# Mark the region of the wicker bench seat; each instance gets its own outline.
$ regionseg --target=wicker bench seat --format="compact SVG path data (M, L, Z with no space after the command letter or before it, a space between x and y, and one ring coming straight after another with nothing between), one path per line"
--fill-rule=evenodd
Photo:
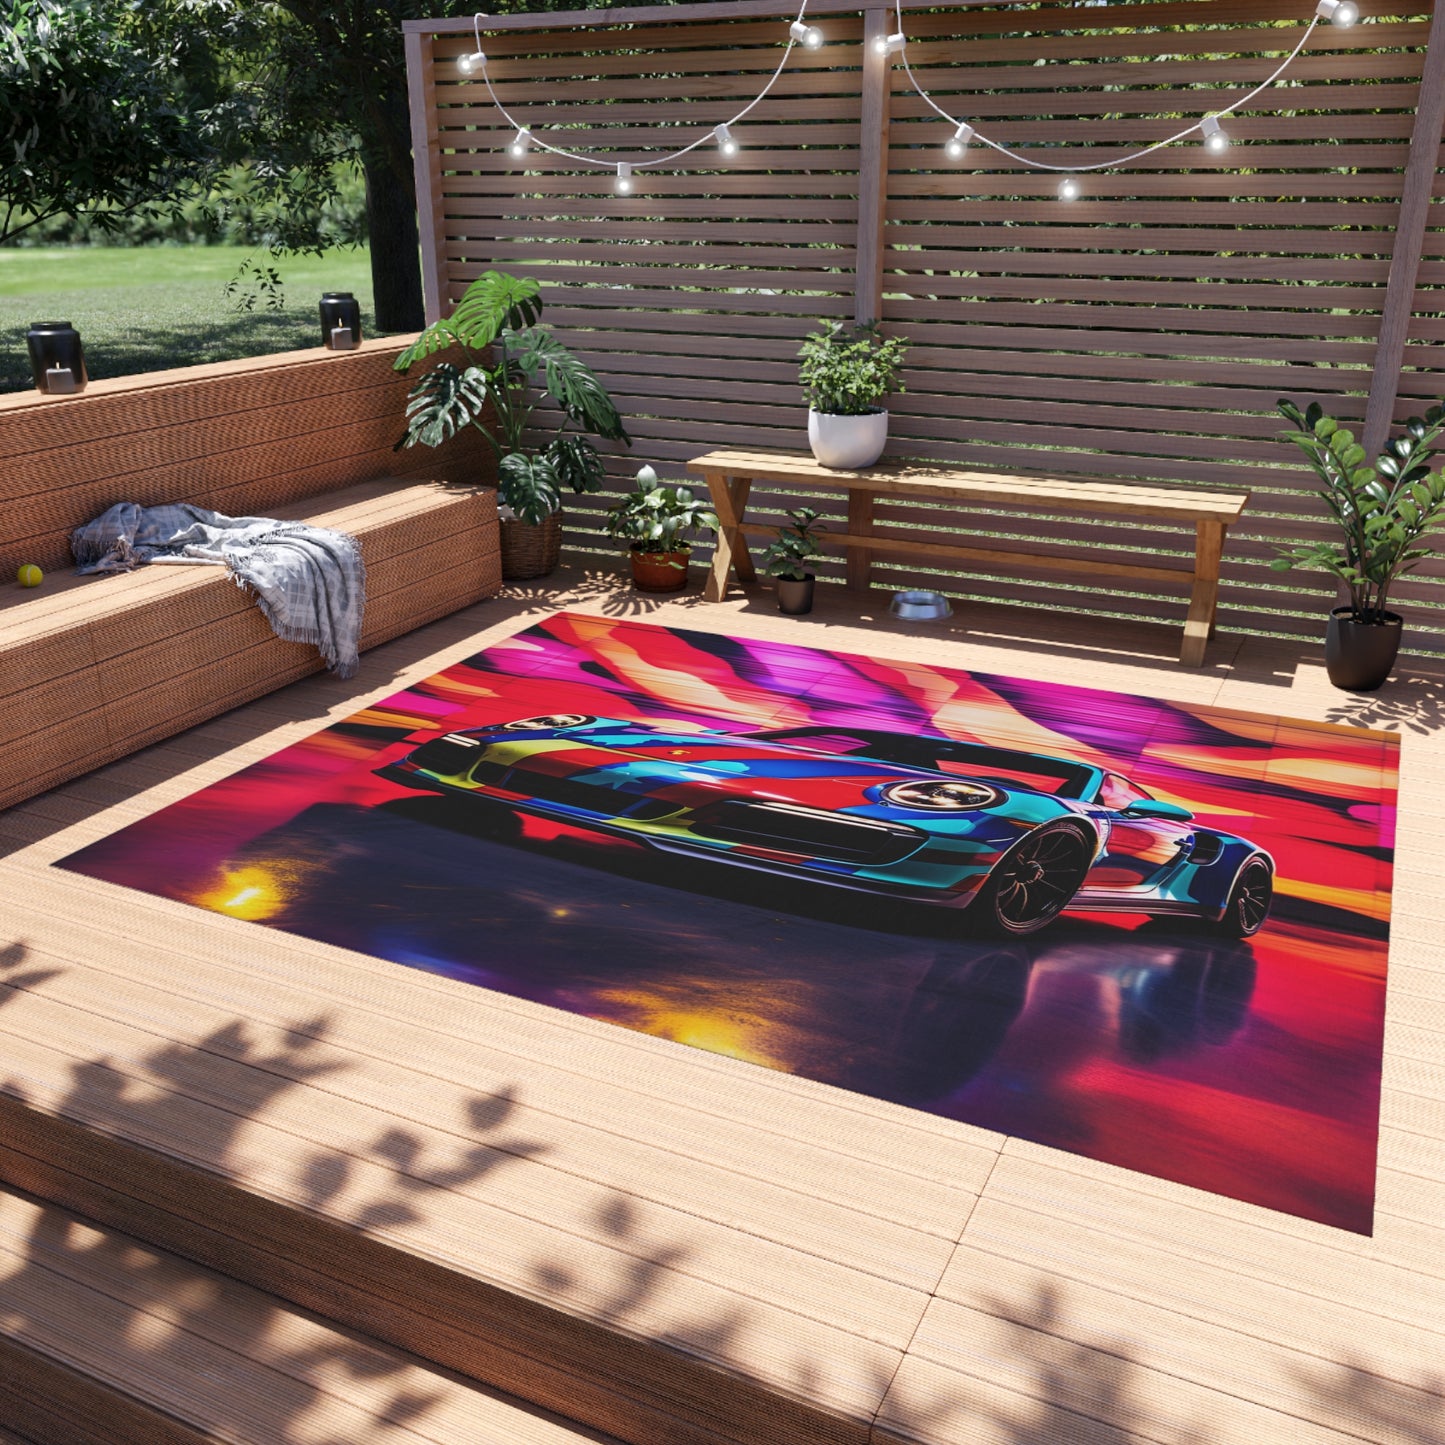
M405 380L390 369L401 342L391 341L341 355L319 351L99 383L79 397L0 397L0 706L0 808L40 792L321 669L316 648L277 640L255 603L221 567L162 565L123 574L77 577L69 565L68 533L116 501L188 501L233 515L277 516L331 527L357 537L368 571L363 650L494 594L501 584L495 493L485 487L450 487L437 478L472 480L482 469L465 449L407 455L406 465L428 469L422 478L392 475L394 442L405 401ZM10 580L21 562L38 562L48 573L39 590L21 589Z
M14 803L322 668L316 648L278 640L251 598L222 567L154 566L133 572L93 577L62 576L36 594L7 589L0 605L0 675L5 683L7 720L14 736L4 749L0 807ZM368 599L361 646L365 650L494 593L501 583L493 493L381 479L275 510L278 514L345 531L358 539L367 568Z

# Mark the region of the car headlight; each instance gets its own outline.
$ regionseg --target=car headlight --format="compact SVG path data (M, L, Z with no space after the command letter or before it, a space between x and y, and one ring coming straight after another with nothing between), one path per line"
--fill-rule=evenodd
M502 730L567 730L589 725L597 720L592 716L573 713L566 714L542 715L508 722L502 725Z
M925 810L958 812L990 807L1001 799L1002 795L997 789L983 783L961 780L936 781L917 780L887 785L881 791L881 799L896 806Z

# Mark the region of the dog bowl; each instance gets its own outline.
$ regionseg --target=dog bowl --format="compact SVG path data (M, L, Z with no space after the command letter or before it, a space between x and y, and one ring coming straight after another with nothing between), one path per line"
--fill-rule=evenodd
M951 616L952 608L946 596L939 592L928 590L907 590L895 594L890 604L890 614L904 620L915 621L938 620Z

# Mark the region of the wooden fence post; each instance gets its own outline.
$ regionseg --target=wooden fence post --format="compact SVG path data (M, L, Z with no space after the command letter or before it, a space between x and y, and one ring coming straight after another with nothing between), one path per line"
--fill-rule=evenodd
M1412 319L1422 254L1432 207L1432 197L1445 118L1445 4L1438 0L1434 6L1408 160L1362 440L1367 455L1376 456L1387 439L1391 427Z
M409 29L404 35L407 66L410 115L424 299L424 315L428 324L442 317L445 279L444 227L442 223L442 175L435 76L434 36Z
M888 195L889 126L892 58L877 51L876 43L888 36L891 12L888 8L867 8L864 17L859 154L859 190L855 271L855 320L863 324L881 319L884 251L884 225Z

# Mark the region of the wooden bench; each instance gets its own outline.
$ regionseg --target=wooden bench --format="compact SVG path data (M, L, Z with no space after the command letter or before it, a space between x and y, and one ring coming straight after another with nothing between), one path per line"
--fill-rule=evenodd
M127 574L76 577L69 554L69 532L116 501L188 501L232 515L270 515L333 527L357 537L368 572L362 647L366 649L496 593L501 581L495 494L487 488L443 484L480 477L483 469L468 447L393 455L408 384L390 369L401 343L392 340L349 353L307 352L97 383L80 396L46 398L33 393L0 397L0 704L0 808L19 801L321 669L317 649L278 640L252 601L221 567L151 567ZM27 591L14 585L16 566L29 561L46 569L44 585ZM398 459L413 472L395 476Z
M1190 600L1180 658L1185 665L1199 666L1214 628L1222 550L1229 525L1239 520L1249 495L1141 485L1110 479L1049 478L934 468L904 461L848 473L822 467L807 454L756 450L718 450L691 460L689 468L705 477L720 524L718 541L704 596L710 601L722 601L733 571L744 585L756 578L745 537L776 534L774 528L744 521L751 487L755 482L848 493L848 531L827 531L824 541L847 548L847 583L852 589L867 590L874 556L914 555L1007 565L1017 562L1088 576L1188 583ZM873 523L874 499L881 496L920 500L1029 506L1051 514L1063 512L1195 525L1194 568L1066 556L1014 547L1009 549L970 545L925 534L919 536L879 533Z

